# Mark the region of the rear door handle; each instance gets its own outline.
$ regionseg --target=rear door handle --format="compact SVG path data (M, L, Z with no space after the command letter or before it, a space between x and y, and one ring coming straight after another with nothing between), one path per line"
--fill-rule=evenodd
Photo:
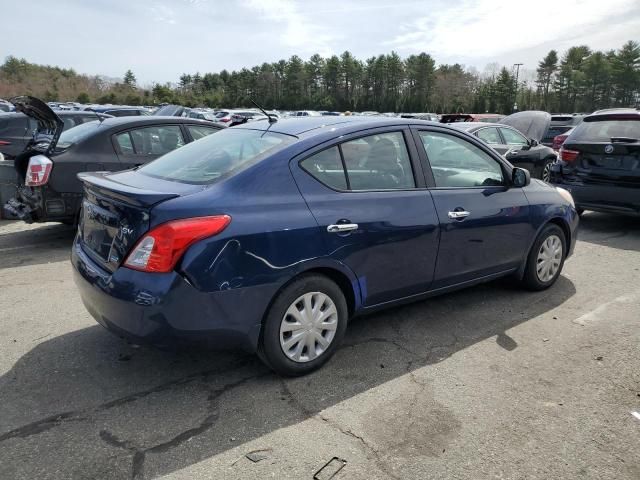
M460 211L449 211L447 216L451 219L461 220L469 216L470 212L462 210Z
M353 231L358 229L358 224L352 223L347 223L345 224L336 224L328 225L327 228L327 232L332 233L341 233Z

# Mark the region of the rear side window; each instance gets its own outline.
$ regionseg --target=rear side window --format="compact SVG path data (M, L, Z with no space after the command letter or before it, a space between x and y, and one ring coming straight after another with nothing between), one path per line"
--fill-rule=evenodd
M320 182L332 188L340 190L384 190L407 189L415 188L413 173L408 153L402 132L392 132L359 138L325 150L306 159L300 163L301 167Z
M392 132L365 137L341 144L350 190L407 189L416 187L407 149L402 132Z
M340 190L347 190L347 184L346 177L338 147L332 147L316 154L302 161L300 164L302 168L315 178L324 184L332 188Z
M57 148L67 148L74 144L78 143L94 134L98 131L100 124L99 122L94 120L74 127L64 131L61 135L57 144Z
M132 154L144 156L157 155L162 155L178 148L184 146L185 142L179 126L170 126L158 126L135 129L116 135L116 141L124 154Z
M210 135L196 142L191 143L141 167L138 171L152 177L192 184L212 184L246 168L281 150L294 141L294 137L277 133L258 130L232 128L220 131L214 135Z
M570 141L587 142L604 142L608 143L612 141L612 138L626 138L640 140L640 119L612 120L585 121L576 127L569 137Z

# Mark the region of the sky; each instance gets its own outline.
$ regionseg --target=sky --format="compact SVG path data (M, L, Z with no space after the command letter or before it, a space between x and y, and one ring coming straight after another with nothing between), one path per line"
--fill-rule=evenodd
M81 73L121 77L130 68L142 85L177 81L182 73L209 72L238 69L297 55L305 59L316 53L326 56L349 51L361 60L393 50L403 57L422 52L428 53L439 63L460 63L483 71L487 64L496 62L502 65L524 64L523 69L534 71L539 60L551 49L562 51L573 45L585 44L598 51L618 48L628 40L640 41L640 1L636 0L394 0L55 0L0 0L2 15L0 58L12 55L37 63L72 68Z

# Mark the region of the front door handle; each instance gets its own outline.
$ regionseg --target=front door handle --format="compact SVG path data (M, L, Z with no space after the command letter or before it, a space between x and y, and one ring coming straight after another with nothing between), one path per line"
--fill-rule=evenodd
M462 210L458 211L454 211L450 211L448 212L448 216L450 219L461 220L469 216L470 212Z
M327 228L327 232L332 233L343 233L353 231L358 229L358 224L352 223L347 223L345 224L336 224L328 225Z

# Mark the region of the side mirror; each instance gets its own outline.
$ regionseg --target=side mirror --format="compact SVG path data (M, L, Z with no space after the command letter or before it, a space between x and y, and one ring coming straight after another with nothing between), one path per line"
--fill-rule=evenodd
M515 167L512 172L512 186L521 188L529 185L531 180L530 173L528 170L521 168Z
M529 145L530 147L534 147L538 145L539 144L537 140L533 139L529 139Z

